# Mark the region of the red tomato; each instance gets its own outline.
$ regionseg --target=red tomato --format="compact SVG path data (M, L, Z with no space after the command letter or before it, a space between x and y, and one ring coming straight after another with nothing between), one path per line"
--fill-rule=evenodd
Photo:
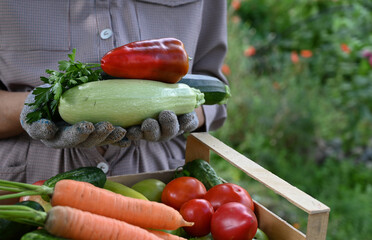
M211 221L211 233L214 240L224 240L228 239L241 240L252 240L256 233L258 226L257 218L252 210L241 203L233 202L222 204L213 215Z
M167 184L162 192L161 201L165 204L179 210L183 204L189 200L197 198L203 198L207 191L205 187L202 182L195 178L191 177L180 177L174 179Z
M254 210L254 204L252 199L249 193L243 188L238 185L231 183L224 183L215 186L210 189L209 189L204 198L210 202L214 208L215 211L222 205L225 203L232 202L238 202L243 204L250 208L253 212Z
M206 235L210 233L210 224L212 216L214 212L213 206L205 199L193 199L188 201L181 206L180 212L185 220L190 222L194 222L194 225L191 227L184 227L185 232L189 234L190 236L195 237L201 237Z
M39 186L43 185L46 180L40 180L38 181L33 183L33 185L41 185Z

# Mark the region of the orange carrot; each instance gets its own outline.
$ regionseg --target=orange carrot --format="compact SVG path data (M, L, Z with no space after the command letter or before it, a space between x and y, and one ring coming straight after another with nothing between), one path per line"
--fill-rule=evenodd
M55 206L48 212L48 216L44 228L50 233L57 236L71 239L88 240L143 240L160 240L162 239L144 229L118 220L94 214L77 209L61 206Z
M36 210L30 207L21 205L0 205L0 217L11 221L42 227L51 234L64 238L80 240L163 240L145 229L115 219L102 216L65 206L58 206L54 207L47 213L43 211Z
M55 186L51 202L53 206L67 206L79 209L100 215L116 219L147 229L159 229L174 230L184 226L191 226L194 224L184 220L181 214L176 210L162 203L127 197L95 186L89 183L65 179L67 180L60 180Z
M157 230L147 230L151 233L152 233L160 238L164 240L188 240L182 237L180 237L176 235L161 231Z

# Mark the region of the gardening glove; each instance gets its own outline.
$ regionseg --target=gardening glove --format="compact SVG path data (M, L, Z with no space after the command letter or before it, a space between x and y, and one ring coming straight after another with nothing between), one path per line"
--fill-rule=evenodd
M108 122L100 122L95 124L85 121L70 125L63 121L54 123L53 121L46 119L41 119L30 124L26 122L26 118L27 114L33 111L33 108L25 104L20 115L20 122L25 131L34 139L41 140L46 146L54 148L90 147L111 144L125 147L130 145L130 141L125 138L126 130L120 127L117 127ZM35 96L32 91L26 98L25 103L31 103L35 101Z
M136 140L143 139L149 141L166 141L171 139L181 134L193 131L198 127L199 122L195 111L193 112L177 116L173 111L164 110L159 114L158 119L150 118L144 120L140 126L136 126L128 128L127 138L131 140Z

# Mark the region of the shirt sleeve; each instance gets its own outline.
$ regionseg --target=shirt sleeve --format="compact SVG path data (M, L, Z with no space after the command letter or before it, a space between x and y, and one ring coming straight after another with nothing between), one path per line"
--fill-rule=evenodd
M194 63L192 67L192 73L208 75L216 77L226 84L229 83L221 71L221 67L224 61L227 51L227 4L225 0L216 0L214 1L204 1L202 25L195 56L194 57ZM227 117L227 105L203 105L203 109L205 116L205 125L203 131L211 131L216 130L223 125Z

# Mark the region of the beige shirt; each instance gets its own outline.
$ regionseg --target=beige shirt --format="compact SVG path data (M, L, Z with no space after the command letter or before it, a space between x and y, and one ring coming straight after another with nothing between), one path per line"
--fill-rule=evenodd
M180 39L185 45L186 50L191 58L189 73L202 74L214 76L227 83L220 71L227 49L226 30L226 0L67 0L2 0L0 4L0 83L6 91L28 91L41 84L40 76L47 76L45 69L58 70L58 60L67 59L67 55L76 47L76 59L82 62L97 63L105 53L114 48L134 41L166 37L174 37ZM41 179L46 179L60 172L83 166L98 166L104 169L108 175L118 175L167 169L173 169L183 164L185 147L185 136L179 136L167 142L156 142L138 141L128 148L121 148L109 145L102 157L95 148L54 149L45 147L40 141L33 140L26 133L7 139L0 139L0 179L7 179L32 183ZM216 105L212 106L203 106L206 119L205 131L212 131L222 126L226 118L226 106Z

